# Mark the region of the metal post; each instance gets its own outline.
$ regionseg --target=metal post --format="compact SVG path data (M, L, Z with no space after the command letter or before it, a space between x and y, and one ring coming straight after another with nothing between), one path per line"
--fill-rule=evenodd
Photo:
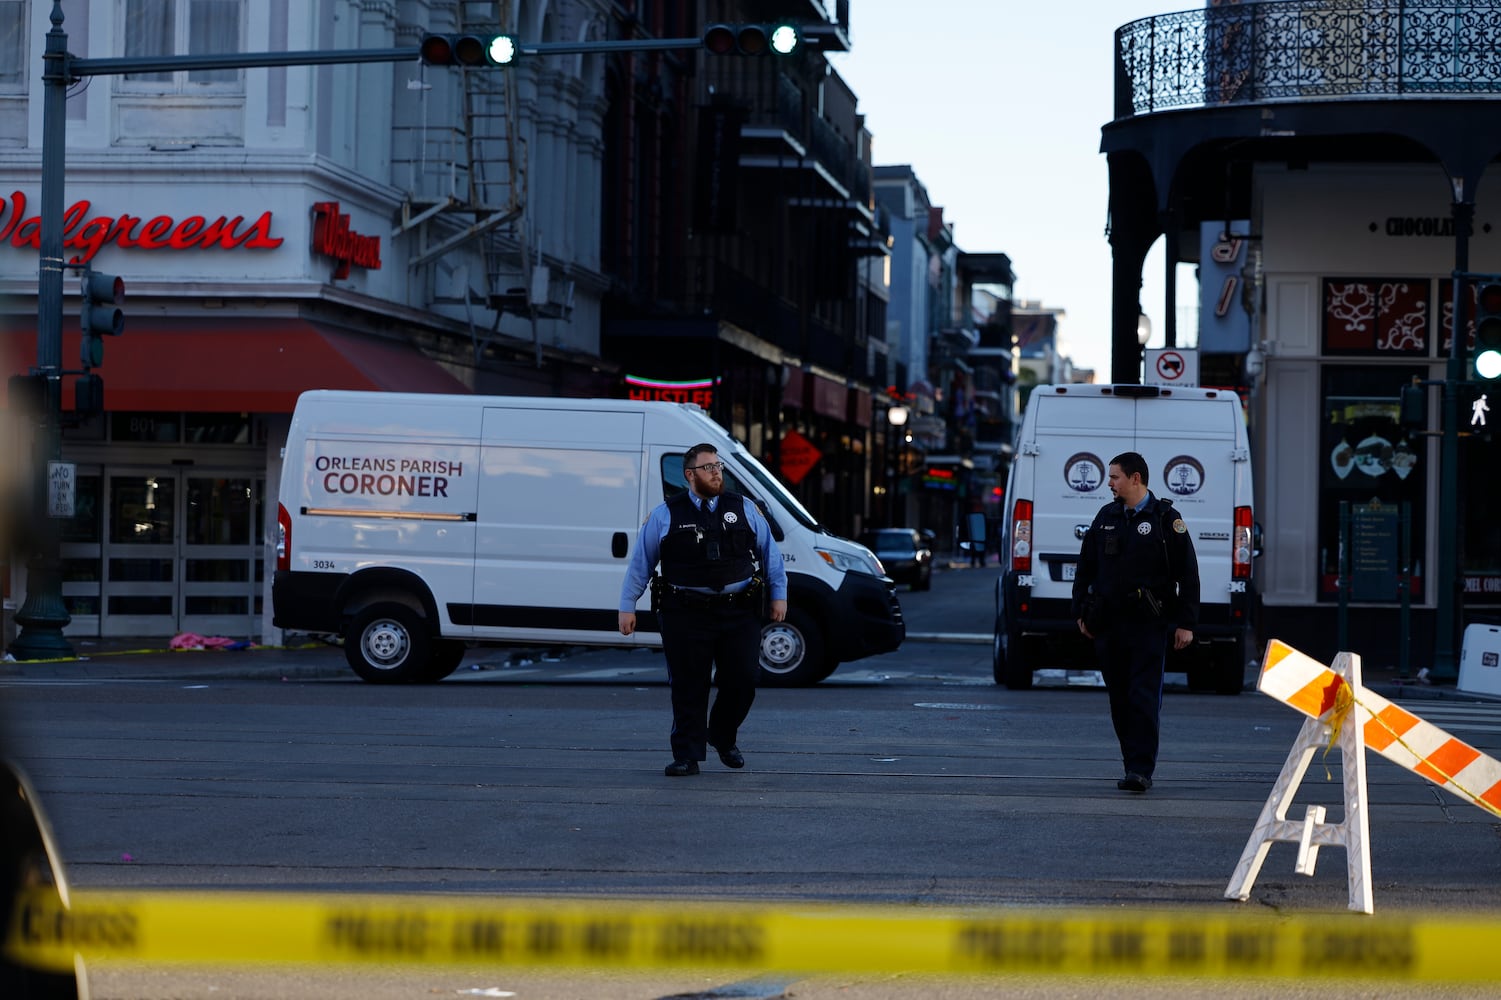
M1410 678L1410 618L1412 566L1411 547L1411 509L1409 503L1403 502L1400 507L1400 553L1401 571L1399 575L1400 597L1399 640L1399 677Z
M22 629L8 651L18 660L30 660L73 657L73 650L61 631L71 620L61 596L60 526L48 513L48 462L61 460L61 314L62 310L65 101L69 74L66 33L60 0L54 0L44 52L43 136L41 194L40 264L38 289L37 372L46 377L46 395L33 448L33 507L34 542L27 566L26 597L14 620Z
M1441 422L1441 481L1439 503L1439 530L1437 555L1435 641L1430 678L1436 682L1456 682L1458 677L1458 641L1462 602L1462 580L1459 563L1458 528L1461 511L1458 476L1459 384L1465 377L1469 308L1469 237L1474 211L1474 204L1464 198L1463 181L1455 180L1454 187L1456 197L1451 209L1455 224L1455 271L1453 277L1452 336L1443 389Z
M1339 508L1338 548L1337 559L1337 578L1336 582L1338 599L1337 624L1337 643L1339 653L1349 650L1348 637L1348 609L1351 585L1350 574L1351 516L1348 501L1340 501Z

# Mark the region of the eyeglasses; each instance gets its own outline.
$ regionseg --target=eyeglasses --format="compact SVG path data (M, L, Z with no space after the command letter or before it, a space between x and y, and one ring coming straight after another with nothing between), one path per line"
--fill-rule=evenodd
M693 467L688 467L688 471L700 471L708 474L721 473L724 467L723 463L716 462L712 463L707 463Z

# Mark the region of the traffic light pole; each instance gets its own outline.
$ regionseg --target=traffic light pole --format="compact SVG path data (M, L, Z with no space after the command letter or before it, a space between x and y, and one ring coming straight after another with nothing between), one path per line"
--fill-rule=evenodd
M1453 289L1451 348L1447 364L1441 410L1441 469L1434 660L1430 672L1431 681L1442 683L1457 682L1459 661L1458 642L1463 593L1463 581L1459 558L1461 505L1458 476L1460 403L1459 386L1466 377L1465 368L1468 330L1466 306L1469 302L1469 237L1474 214L1474 203L1462 196L1462 189L1456 183L1456 198L1451 207L1455 226L1455 270L1452 283Z
M61 631L71 621L61 596L60 532L57 520L48 514L49 462L61 460L61 326L63 274L63 155L65 148L65 104L68 75L67 42L60 3L55 0L44 51L40 255L37 325L37 373L45 377L45 393L33 446L33 535L29 549L26 597L15 619L21 630L9 650L18 661L68 657L74 653Z

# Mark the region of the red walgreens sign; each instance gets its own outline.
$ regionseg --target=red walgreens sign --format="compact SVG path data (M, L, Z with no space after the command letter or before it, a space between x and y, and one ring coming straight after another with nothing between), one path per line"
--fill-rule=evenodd
M73 260L85 263L91 261L104 246L112 243L121 248L184 250L222 248L274 249L281 246L284 239L270 235L272 214L269 210L247 225L243 216L230 217L222 216L211 222L201 215L188 216L179 220L171 216L161 215L146 219L123 213L117 216L98 215L90 218L91 201L79 200L67 208L63 216L64 248L81 251ZM11 195L8 203L0 199L0 244L8 242L14 247L40 249L41 215L26 217L27 199L19 189Z
M373 271L381 268L380 237L361 235L350 228L348 214L340 214L338 201L313 203L314 221L312 250L333 259L338 263L332 277L336 279L348 278L351 263Z

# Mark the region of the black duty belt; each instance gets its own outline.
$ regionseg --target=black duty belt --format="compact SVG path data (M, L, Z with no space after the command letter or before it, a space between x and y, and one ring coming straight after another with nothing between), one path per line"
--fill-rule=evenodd
M661 585L663 597L670 603L686 609L727 609L741 607L754 607L760 603L761 586L758 580L754 579L744 589L731 593L716 593L680 587L665 582Z

